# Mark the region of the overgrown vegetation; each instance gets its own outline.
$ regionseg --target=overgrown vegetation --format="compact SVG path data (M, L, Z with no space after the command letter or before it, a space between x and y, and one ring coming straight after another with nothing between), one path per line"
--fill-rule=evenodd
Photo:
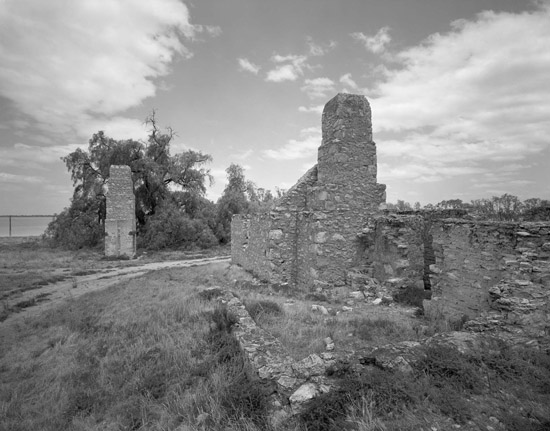
M301 421L308 430L325 430L348 429L400 431L424 429L453 429L466 424L474 418L478 418L477 426L481 426L480 418L491 424L499 423L506 430L542 431L550 427L550 392L548 383L550 379L550 356L545 352L522 349L503 348L499 351L484 350L473 356L467 356L450 347L440 346L428 346L423 349L424 356L415 365L412 373L386 371L373 367L358 372L350 367L330 370L342 376L336 389L311 401L300 415Z

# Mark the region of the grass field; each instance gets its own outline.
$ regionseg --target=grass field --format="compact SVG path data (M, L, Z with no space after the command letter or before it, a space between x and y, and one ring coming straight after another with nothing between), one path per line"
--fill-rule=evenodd
M550 357L544 352L521 350L484 351L472 358L444 349L427 349L425 359L409 374L394 373L375 368L358 371L352 367L333 370L339 383L332 391L306 406L302 413L273 429L269 422L269 388L262 384L247 364L230 331L233 320L222 307L201 298L200 292L206 287L219 286L233 289L242 298L259 323L280 337L291 354L297 359L325 348L323 339L330 335L339 349L352 349L362 344L379 344L419 335L414 325L428 322L416 321L412 315L401 316L379 307L379 315L359 310L337 314L338 303L328 316L311 310L311 302L299 297L289 298L251 284L249 275L227 264L218 263L199 267L163 270L82 296L30 318L5 320L0 326L0 430L343 430L492 430L542 431L550 428ZM21 267L34 268L57 261L75 265L76 256L55 254L50 259L34 250L21 251ZM11 265L17 265L17 258L13 255L2 258ZM97 263L92 259L78 267L84 269Z

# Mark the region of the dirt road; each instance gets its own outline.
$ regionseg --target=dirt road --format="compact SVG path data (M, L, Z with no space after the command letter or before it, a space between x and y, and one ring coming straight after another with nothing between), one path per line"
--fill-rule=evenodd
M19 303L24 302L31 304L10 315L4 322L0 322L0 325L6 325L27 317L38 314L47 309L56 306L66 300L76 298L86 293L107 288L117 283L144 275L148 272L162 269L188 267L205 265L215 262L229 262L230 257L212 257L198 259L156 262L146 263L141 265L104 269L92 274L71 277L63 281L54 283L35 289L24 291L14 299Z

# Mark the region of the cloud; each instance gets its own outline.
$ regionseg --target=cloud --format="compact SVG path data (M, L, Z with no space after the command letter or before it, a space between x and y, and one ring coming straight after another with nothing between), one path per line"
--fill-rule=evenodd
M305 113L309 113L322 114L324 107L324 105L317 105L315 106L306 107L304 106L300 106L298 109L299 112Z
M240 70L246 71L257 75L261 68L257 65L245 58L239 58L238 61Z
M359 88L358 84L351 78L351 73L347 73L347 74L342 75L339 80L340 84L341 83L352 90L358 90Z
M335 41L331 41L327 44L319 44L315 43L311 37L307 37L308 53L311 56L322 56L329 52L337 46L337 44Z
M238 160L245 160L249 158L254 152L252 149L249 149L244 151L233 155L234 158Z
M313 79L305 79L305 85L300 89L303 91L312 99L317 98L326 98L328 93L334 92L334 81L326 77L321 77Z
M277 67L267 72L266 81L275 82L294 81L304 74L304 69L309 67L306 62L307 60L307 56L301 55L289 55L283 56L278 54L274 54L271 59L273 63L277 64Z
M213 37L217 37L221 35L222 33L222 29L218 26L204 25L196 24L198 25L193 25L193 29L195 33L206 33L208 36Z
M87 124L96 120L101 121L140 103L145 99L155 95L157 88L156 80L168 74L171 63L176 56L187 58L193 54L181 41L185 38L191 42L199 33L215 34L219 31L213 27L195 26L190 23L188 9L179 0L161 0L153 3L146 0L115 0L104 2L54 0L46 2L36 0L21 2L0 2L0 94L14 102L16 109L32 119L36 126L44 130L83 136L87 134Z
M395 58L401 63L394 69L386 69L385 78L374 87L376 97L369 99L373 110L373 125L376 133L394 137L382 140L378 147L381 158L392 168L389 175L397 179L399 172L409 171L409 178L430 178L429 173L419 170L418 165L434 173L433 177L448 178L457 175L474 175L500 168L507 169L514 174L509 181L516 179L523 172L512 169L519 161L533 159L549 148L550 124L550 88L547 83L550 75L550 56L546 54L550 45L550 6L540 6L537 10L517 14L502 12L482 12L470 21L463 20L454 22L450 32L432 35L421 44L396 53Z
M79 146L76 144L58 145L48 146L49 147L24 144L19 142L9 146L0 147L0 166L15 168L34 169L47 170L46 164L54 162L59 162L61 158L67 155Z
M302 129L300 133L300 139L297 140L293 139L289 140L287 144L277 150L271 149L264 151L264 154L268 157L278 160L291 160L305 158L311 158L313 163L314 162L318 147L321 145L321 132L320 128L314 127Z
M0 172L0 183L14 183L18 184L22 183L29 184L37 184L42 183L46 180L44 178L35 176L19 175Z
M381 54L386 50L386 46L391 42L391 37L389 34L390 28L386 26L381 28L374 36L368 36L361 32L356 32L350 34L352 38L359 42L363 44L367 50L375 54Z

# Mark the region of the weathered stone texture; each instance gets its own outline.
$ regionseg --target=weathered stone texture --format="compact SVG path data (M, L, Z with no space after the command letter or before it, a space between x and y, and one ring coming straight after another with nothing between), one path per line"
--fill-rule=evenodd
M233 261L241 262L241 265L256 274L259 278L267 280L270 276L271 272L271 267L269 259L267 255L270 242L276 239L277 235L273 235L269 228L270 224L269 214L257 214L246 216L234 217L231 226L232 243L231 252Z
M110 176L108 182L108 187L106 193L106 202L107 214L105 224L105 256L122 256L133 257L135 254L135 231L136 227L135 216L135 198L133 190L133 184L130 167L128 166L122 166L112 165L110 168Z
M431 267L433 297L439 299L444 308L450 312L465 314L472 318L491 309L502 311L507 309L522 314L543 310L550 294L550 246L550 225L543 223L480 222L452 219L435 221L431 230L436 260L436 264Z
M372 218L359 235L362 249L359 253L358 272L352 280L352 287L363 292L367 292L371 276L391 292L396 293L399 289L413 286L431 289L432 301L425 301L426 312L435 309L447 316L476 318L469 325L470 329L482 331L495 326L506 327L508 331L519 331L527 335L538 336L550 330L550 309L547 302L550 297L550 224L541 222L525 223L475 221L470 219L442 218L449 214L432 212L380 215ZM361 278L360 273L368 274Z
M376 184L376 147L372 139L371 112L367 99L361 95L339 94L325 105L322 122L323 140L318 152L318 164L308 171L287 193L269 214L269 224L267 228L256 224L243 222L245 217L237 216L233 220L232 237L233 247L240 248L245 240L250 244L252 238L264 238L267 232L267 242L261 239L246 255L238 250L232 253L232 261L252 271L267 268L267 264L261 260L269 262L270 272L268 279L275 282L320 288L346 284L347 272L356 264L358 243L356 234L361 230L369 218L385 201L385 185Z
M377 217L375 221L374 247L372 254L373 275L379 282L387 282L397 287L414 285L424 288L424 249L426 224L423 215L412 215L399 217L394 215Z

